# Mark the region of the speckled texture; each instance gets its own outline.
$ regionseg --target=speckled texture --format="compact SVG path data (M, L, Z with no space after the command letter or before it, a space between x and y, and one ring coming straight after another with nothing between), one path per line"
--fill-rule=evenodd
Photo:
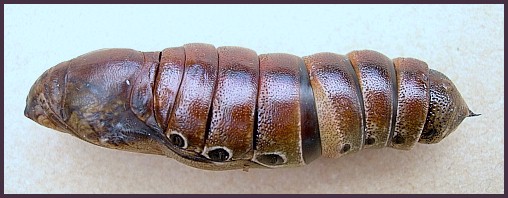
M391 59L378 52L370 50L360 50L351 52L347 54L356 73L362 94L365 114L365 125L364 148L384 148L391 140L393 128L392 125L393 121L395 104L397 103L395 89L395 71Z
M212 116L210 126L210 131L206 140L206 148L211 148L219 146L235 151L229 154L232 160L243 159L251 159L253 155L253 134L255 123L255 114L256 102L258 91L259 67L259 61L256 53L249 49L238 47L218 47L219 62L219 66L217 87L214 95L212 107Z
M183 47L165 48L161 53L161 58L157 72L154 91L154 106L155 114L157 122L162 129L166 131L168 123L168 117L172 112L178 90L180 86L183 75L184 70L185 56L185 52Z
M332 53L318 53L304 58L305 62L310 74L311 83L313 88L319 122L320 135L322 148L322 155L325 157L338 158L345 154L357 152L363 147L363 136L364 132L363 121L363 106L361 103L361 95L360 90L354 70L346 56Z
M4 187L6 193L504 193L504 122L504 70L503 5L391 5L355 6L351 5L301 6L168 6L106 6L84 5L75 6L17 5L5 5L5 129ZM60 62L98 48L126 47L144 51L154 51L193 42L203 42L221 46L240 46L252 49L259 53L283 52L303 56L326 51L343 54L352 50L371 49L381 52L389 57L412 57L425 61L430 68L442 72L452 80L471 109L482 116L466 119L455 132L439 143L431 145L418 144L410 151L402 151L389 148L366 150L337 159L321 158L304 167L272 170L252 169L247 172L239 171L216 172L194 169L162 156L138 154L101 148L84 142L67 134L59 133L36 124L23 116L26 94L37 77L50 67ZM187 17L190 10L194 17ZM136 24L144 24L136 29Z
M300 83L299 68L293 65L297 65L300 58L290 54L273 53L275 54L259 54L260 76L259 92L257 109L258 117L258 127L255 143L254 159L253 160L270 167L291 167L300 166L305 164L303 157L301 139L301 127L300 120L301 116L300 105ZM277 155L283 159L275 164L266 163L264 155Z
M185 150L199 154L202 150L205 144L206 134L206 125L210 108L214 93L217 75L218 65L218 56L215 46L208 44L203 44L193 43L184 45L186 59L184 72L182 81L176 98L174 110L169 117L168 131L165 133L169 136L175 133L179 133L184 139L185 143L185 147L181 147Z
M393 60L396 73L397 81L396 87L398 92L396 120L393 137L389 145L393 148L409 150L415 146L419 139L426 121L430 98L429 93L429 69L426 63L412 58L397 58Z
M466 117L477 115L470 110L459 92L451 80L441 73L431 69L429 72L429 85L430 87L429 92L430 96L429 107L426 120L419 142L429 144L441 142L446 137L455 131L455 130Z

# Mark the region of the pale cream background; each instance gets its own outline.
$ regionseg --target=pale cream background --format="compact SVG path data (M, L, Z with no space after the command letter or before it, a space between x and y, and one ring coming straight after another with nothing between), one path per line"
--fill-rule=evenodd
M5 80L4 187L6 193L504 193L504 86L503 82L504 74L504 9L502 5L403 5L363 6L347 5L299 6L232 6L164 5L142 6L103 6L85 5L59 6L5 5ZM25 98L32 83L48 68L58 63L99 48L125 47L140 50L161 50L166 47L178 46L191 42L206 42L217 46L236 45L251 48L259 53L284 52L302 56L325 51L344 53L357 49L374 49L393 57L402 56L423 59L432 68L442 72L452 79L471 108L482 116L465 120L455 133L437 145L418 145L408 152L391 149L367 150L339 159L320 159L305 167L291 169L212 172L190 168L166 157L131 153L100 148L81 141L69 135L53 131L36 124L23 116Z

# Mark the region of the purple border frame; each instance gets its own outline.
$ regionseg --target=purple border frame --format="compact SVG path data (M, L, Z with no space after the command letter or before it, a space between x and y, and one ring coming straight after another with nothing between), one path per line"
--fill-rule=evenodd
M302 3L306 4L313 3L325 4L342 3L353 3L357 4L374 3L412 3L416 4L441 3L453 4L458 3L483 4L504 4L503 0L485 0L479 1L465 0L440 0L442 1L434 0L417 1L415 0L406 1L398 0L379 1L371 0L344 0L340 1L324 0L305 1L275 0L260 0L256 1L250 0L216 0L212 2L203 0L173 0L169 1L157 0L143 0L142 4L167 3L180 3L184 4L205 3L225 4L226 3L242 4L255 3L291 3L289 4ZM340 196L355 197L391 197L480 197L500 197L505 195L342 195ZM40 4L44 3L49 4L66 4L69 2L57 0L6 0L2 2L2 10L4 10L4 4ZM241 195L243 197L270 197L277 198L290 197L294 198L307 197L337 197L340 195L311 195L307 194L291 195L271 195L266 194L262 195ZM105 1L93 0L79 0L72 3L84 3L88 4L92 3L101 4L110 3L114 4L119 3L124 3L128 4L133 3L140 3L140 1L128 0L121 1L117 0L109 0ZM0 73L4 76L4 44L5 38L4 23L5 15L2 13L2 36L3 38L1 42L2 52L0 56L2 61L2 66L0 69ZM187 198L195 197L218 198L238 196L240 195L187 195L178 194L176 195L170 195L170 197L183 197ZM5 194L4 186L2 186L3 197L22 197L57 197L70 196L68 195L41 195L37 194L31 195L17 195ZM73 197L88 197L92 196L97 197L146 197L146 195L138 194L140 195L70 195ZM2 105L0 106L0 110L5 113L4 111L4 77L0 83L2 91ZM150 195L150 197L167 197L167 195ZM4 133L2 133L2 151L4 148ZM2 130L4 127L4 114L1 121ZM4 164L4 151L2 154L2 164ZM4 172L0 171L3 178L4 178Z

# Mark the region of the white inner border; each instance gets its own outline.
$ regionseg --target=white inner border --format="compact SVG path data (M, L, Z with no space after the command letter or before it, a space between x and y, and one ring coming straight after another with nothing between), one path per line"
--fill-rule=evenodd
M203 150L202 155L209 159L210 159L209 154L208 156L208 152L219 148L226 150L229 154L228 158L223 162L229 161L231 160L233 155L233 151L230 149L226 147L222 146L215 146L209 147L205 146Z
M168 136L169 139L171 140L170 136L173 134L176 134L180 136L180 138L181 136L184 142L184 146L180 148L185 149L188 147L188 141L186 137L182 134L180 132L176 131L175 132L174 130L170 132Z
M280 152L267 152L263 153L257 152L255 151L253 156L252 161L257 163L266 167L273 168L280 168L288 166L287 164L288 160L285 154L286 153ZM271 155L269 154L274 154L280 156L283 160L283 164L277 165L268 165L258 161L257 158L258 156L265 155Z

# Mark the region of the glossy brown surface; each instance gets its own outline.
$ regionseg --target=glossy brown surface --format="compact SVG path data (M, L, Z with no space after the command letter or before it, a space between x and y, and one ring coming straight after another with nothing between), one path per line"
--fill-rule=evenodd
M220 47L217 49L219 58L219 68L217 80L217 87L213 101L210 127L206 141L206 147L203 152L206 157L209 151L218 148L222 148L231 153L228 155L232 160L241 159L251 159L254 151L253 139L255 110L258 90L259 70L259 63L257 55L254 51L248 49L237 47Z
M311 82L316 100L316 104L319 120L319 124L323 156L333 158L337 158L345 154L358 151L362 148L364 131L363 122L363 106L361 103L362 98L356 76L348 58L342 55L330 53L318 53L304 58L306 65L311 77Z
M397 111L395 128L392 140L390 146L397 149L409 150L417 143L424 126L429 105L429 82L428 78L429 74L429 70L426 63L415 59L407 58L397 58L393 60L397 78L398 106Z
M460 123L468 116L474 116L478 115L470 111L467 105L451 80L441 73L437 71L430 69L429 73L430 91L430 102L425 125L422 133L419 142L428 144L437 143L446 137L457 128Z
M300 75L299 68L294 66L299 64L300 58L289 54L264 54L259 55L260 65L260 83L258 101L258 115L257 132L255 142L254 160L269 167L288 166L298 166L304 164L301 142L300 105ZM273 163L266 163L264 160L266 155L276 155L281 158L273 157Z
M169 116L173 109L175 101L182 79L184 70L185 56L185 52L183 47L176 47L172 48L167 48L162 51L160 56L160 62L158 70L157 77L155 83L154 104L154 108L156 116L157 121L160 127L165 131L167 128L169 120Z
M322 154L327 157L337 157L366 148L380 148L386 146L406 150L412 148L417 141L424 143L436 143L455 130L465 117L477 115L470 111L452 82L445 75L433 70L429 70L424 62L408 58L397 58L392 61L380 53L366 50L352 52L345 56L331 53L320 53L302 58L287 54L265 54L258 56L252 50L236 47L221 47L217 49L212 45L195 43L173 48L168 48L161 52L143 52L127 49L109 49L95 51L61 63L49 69L35 82L27 98L25 113L27 117L47 127L71 134L85 141L104 147L137 152L164 155L193 167L212 170L244 169L263 167L292 167L308 164Z
M365 117L366 122L365 127L366 132L364 148L381 148L387 145L388 142L391 137L392 126L394 115L396 100L396 94L394 89L395 79L395 73L392 61L385 56L377 52L368 50L361 51L354 51L348 54L348 57L351 61L353 67L358 77L363 96Z
M214 46L206 44L184 44L186 58L185 61L185 68L182 82L175 103L174 109L171 113L166 136L177 133L182 135L186 141L184 149L198 153L201 153L205 143L206 133L206 126L214 93L218 64L218 57L217 52Z
M148 124L149 126L158 127L158 125L155 119L153 99L154 98L153 93L154 93L153 89L155 80L156 73L159 63L159 58L160 52L143 52L143 64L137 75L135 80L131 89L130 98L130 106L133 113L143 122Z
M25 115L48 127L69 133L85 141L104 147L143 153L162 154L163 147L158 138L151 135L153 131L130 109L131 99L131 90L144 65L149 67L153 64L144 64L144 53L127 49L106 49L88 53L71 60L62 63L50 69L38 79L29 94ZM141 107L135 112L143 114L145 108Z

